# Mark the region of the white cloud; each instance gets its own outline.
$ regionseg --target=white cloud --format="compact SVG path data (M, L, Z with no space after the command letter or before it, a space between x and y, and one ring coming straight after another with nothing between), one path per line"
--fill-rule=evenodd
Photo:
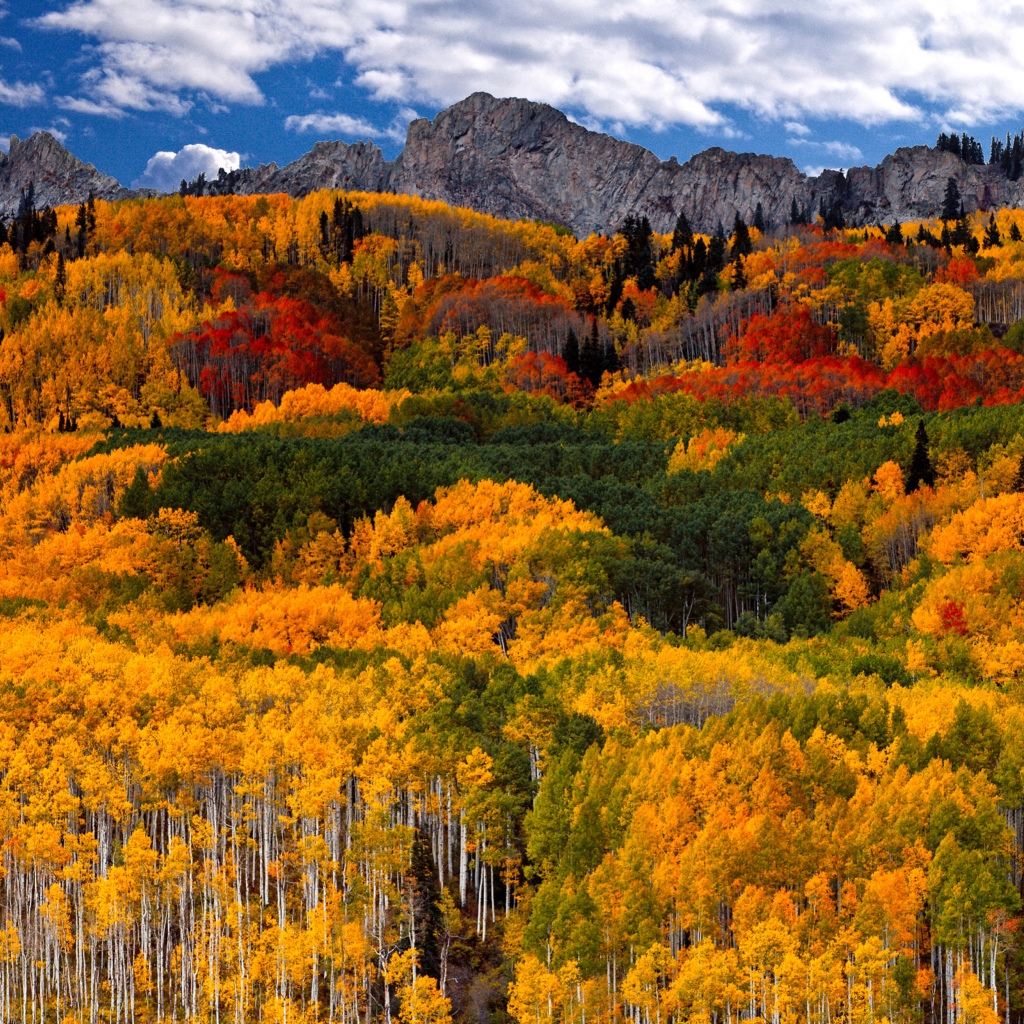
M33 127L29 130L31 134L42 131L47 132L63 145L67 142L68 134L51 124L49 127Z
M32 83L28 84L20 82L8 83L0 78L0 103L13 106L26 107L41 104L45 96L44 90L39 85Z
M204 171L208 180L215 179L221 167L227 171L239 169L241 156L236 152L229 152L200 144L191 144L182 148L178 153L162 151L155 154L148 162L144 173L132 183L134 187L152 188L167 192L177 191L182 179L191 181Z
M61 96L54 99L55 104L60 108L68 111L110 117L116 119L125 116L125 112L108 101L98 102L80 97Z
M211 0L62 0L62 7L36 20L38 26L79 33L93 43L94 65L83 79L81 97L103 107L185 113L199 91L232 103L264 103L255 76L273 66L338 52L353 70L356 82L377 99L448 104L475 90L542 100L608 124L660 126L680 123L706 128L725 123L724 105L737 105L763 117L800 125L808 118L841 118L869 125L901 119L921 121L934 111L967 126L1024 110L1024 21L998 0L964 4L956 0L866 0L855 6L806 0L734 0L712 6L700 0L453 0Z
M7 153L9 152L10 144L10 138L9 134L4 136L0 136L0 151Z
M784 126L787 132L795 136L805 136L811 134L811 129L802 123L795 121L787 121Z
M787 143L794 147L804 147L831 155L847 161L853 161L863 159L863 153L857 146L839 141L822 142L805 139L788 138Z
M18 51L22 51L22 45L17 39L9 37L0 37L0 46L6 47Z
M384 129L375 127L363 119L352 117L346 114L332 114L315 113L304 115L292 115L286 118L284 124L286 129L300 133L313 132L322 135L334 133L350 137L365 139L385 137L403 141L406 135L405 126L395 123Z

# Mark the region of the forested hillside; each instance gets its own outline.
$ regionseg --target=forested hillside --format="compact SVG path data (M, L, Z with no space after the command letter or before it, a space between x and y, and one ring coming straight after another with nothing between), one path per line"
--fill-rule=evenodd
M185 196L35 211L30 195L0 238L0 1019L25 1022L338 1021L342 1024L616 1024L879 1021L907 1024L1020 1024L1024 1010L1024 421L1024 212L965 216L951 182L946 221L847 230L835 210L772 228L759 212L712 235L653 233L641 217L580 240L558 224L512 223L404 196L323 192L304 197Z

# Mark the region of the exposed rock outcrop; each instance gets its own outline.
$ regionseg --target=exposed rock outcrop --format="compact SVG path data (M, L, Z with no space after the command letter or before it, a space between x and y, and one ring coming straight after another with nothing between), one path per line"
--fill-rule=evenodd
M280 170L272 165L252 173L241 190L259 192L282 189L298 196L326 186L402 192L471 208L505 218L538 218L568 225L579 235L616 228L629 213L646 214L657 231L670 231L680 210L685 211L694 228L711 233L720 221L728 230L737 212L749 223L759 202L768 221L781 225L789 219L793 201L815 213L838 200L849 224L861 225L936 216L940 212L948 177L956 177L968 211L1024 203L1024 182L1010 182L998 167L968 165L952 154L922 146L900 149L876 167L855 167L844 175L831 169L809 178L790 159L710 148L682 163L661 160L644 148L580 126L549 105L476 93L429 119L411 122L405 147L394 163L386 163L372 144L317 143L312 152Z
M854 167L844 175L831 169L809 178L789 158L707 149L686 162L662 161L645 148L585 129L548 105L475 93L430 119L410 123L405 147L395 161L388 162L373 143L317 142L309 153L282 168L273 163L236 173L235 190L243 194L285 192L298 197L323 188L407 193L508 218L536 218L568 225L578 235L617 228L629 213L646 214L657 231L670 231L681 209L696 229L711 233L720 221L728 230L737 212L749 223L759 202L768 221L778 225L788 221L793 201L814 214L838 201L849 224L875 224L937 216L949 177L957 179L967 211L1024 204L1024 179L1012 183L998 167L968 165L955 155L922 146L899 149L875 167ZM17 209L20 191L34 181L38 205L83 201L91 190L98 198L113 199L156 194L147 190L131 191L76 158L44 131L21 143L13 138L10 157L0 160L0 215L8 217Z
M159 195L154 190L132 190L125 188L116 180L98 171L93 165L84 163L65 148L49 132L39 131L23 141L12 135L8 154L0 154L0 216L7 219L17 214L22 193L28 190L30 184L34 186L36 208L85 202L91 193L98 199L112 200Z

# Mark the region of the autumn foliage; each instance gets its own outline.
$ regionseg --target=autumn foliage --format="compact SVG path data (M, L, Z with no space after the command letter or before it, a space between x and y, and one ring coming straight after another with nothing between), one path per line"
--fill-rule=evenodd
M938 243L939 225L904 225L899 245L870 229L829 231L820 223L748 232L750 252L682 229L663 237L638 218L582 240L557 225L507 222L411 197L319 191L308 196L180 197L59 209L51 245L0 249L0 1019L67 1024L233 1021L447 1024L506 1018L519 1024L1012 1023L1021 1010L1024 765L1024 249L1015 210L963 224L986 248Z

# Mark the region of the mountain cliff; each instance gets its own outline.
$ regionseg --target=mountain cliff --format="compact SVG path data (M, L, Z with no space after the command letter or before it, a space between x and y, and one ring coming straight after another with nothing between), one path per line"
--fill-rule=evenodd
M998 167L969 165L955 155L923 146L902 148L875 167L855 167L843 175L831 169L814 178L801 173L791 159L710 148L681 163L661 160L645 148L581 127L550 106L521 99L499 99L478 92L429 119L410 123L405 148L392 164L372 144L317 143L312 152L279 170L274 164L246 173L239 191L263 192L281 189L298 195L327 186L409 193L508 218L538 218L568 225L578 236L617 227L630 212L646 214L657 231L670 231L682 209L695 229L712 232L720 220L728 228L737 212L749 223L759 202L767 219L777 225L788 221L793 201L815 212L838 201L849 223L859 225L936 216L941 209L948 177L956 177L968 211L1024 203L1024 180L1012 183Z
M681 209L696 230L711 232L719 222L729 228L737 212L749 223L759 202L769 223L786 223L793 202L814 212L838 202L849 224L861 225L937 216L949 177L957 179L967 211L1024 204L1024 179L1012 183L998 167L969 165L955 155L923 146L899 149L875 167L854 167L844 175L831 169L809 178L790 159L711 148L683 163L661 160L645 148L581 127L550 106L521 99L499 99L477 92L435 116L410 123L405 147L395 161L389 162L373 143L317 142L309 153L282 168L273 163L237 172L234 190L242 194L285 192L297 197L322 188L405 193L467 207L505 218L536 218L568 225L578 236L616 228L629 213L646 214L656 231L670 231ZM21 190L34 181L38 205L80 202L92 191L98 198L113 199L156 194L148 190L132 191L76 158L43 131L22 142L13 137L9 156L0 160L0 216L8 217L16 210Z
M32 184L37 208L67 204L76 204L86 201L91 193L98 199L112 200L159 195L152 190L131 190L123 187L117 180L98 171L93 165L85 163L73 155L48 132L40 131L22 141L12 134L8 154L0 154L0 217L8 219L17 214L22 195Z

